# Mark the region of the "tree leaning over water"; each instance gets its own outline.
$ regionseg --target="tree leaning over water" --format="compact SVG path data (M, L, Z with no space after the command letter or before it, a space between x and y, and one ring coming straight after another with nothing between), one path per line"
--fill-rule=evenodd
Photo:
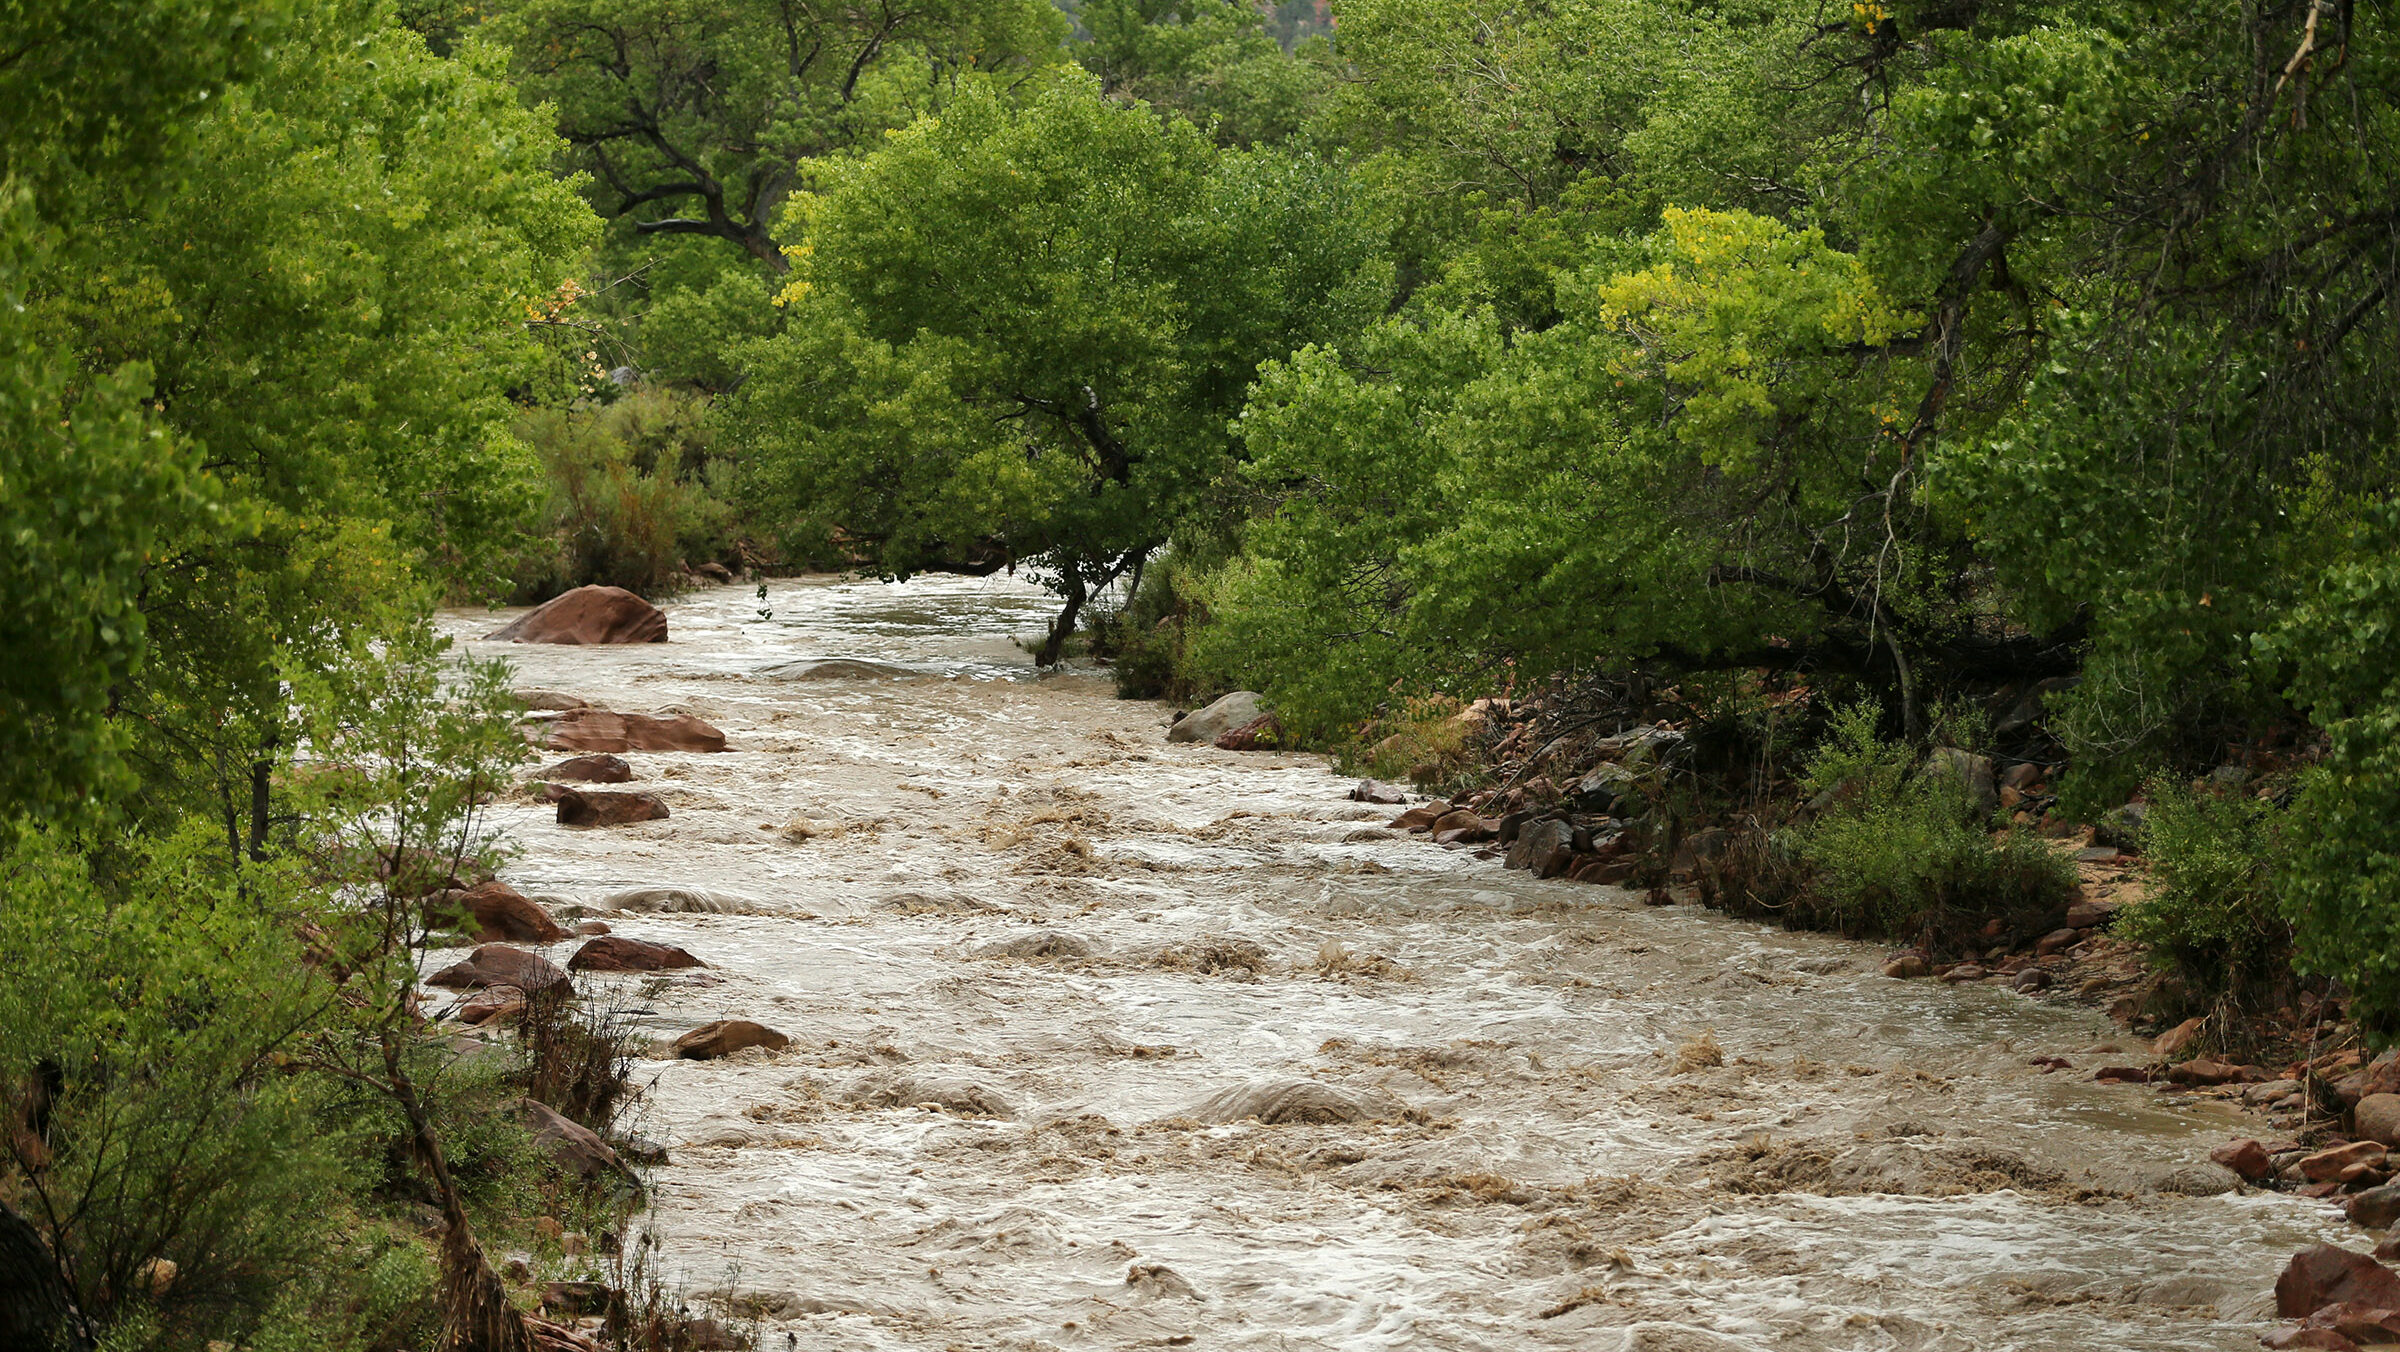
M1134 571L1221 486L1239 448L1229 430L1260 361L1351 330L1381 306L1387 287L1371 224L1340 169L1316 158L1218 151L1190 124L1103 100L1089 78L1065 74L1018 105L975 92L859 161L824 166L825 187L795 205L801 225L783 335L756 345L733 423L749 449L762 511L792 514L796 542L815 552L850 550L893 577L934 569L984 574L1024 563L1062 596L1062 609L1038 656L1055 664L1091 594Z

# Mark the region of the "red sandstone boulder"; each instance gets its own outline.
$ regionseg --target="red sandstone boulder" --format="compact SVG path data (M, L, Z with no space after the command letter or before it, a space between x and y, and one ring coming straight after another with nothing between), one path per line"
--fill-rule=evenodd
M724 734L704 721L684 714L661 718L587 708L566 712L549 724L543 743L551 749L590 752L658 751L681 752L720 752L726 749Z
M790 1039L782 1033L752 1021L726 1018L704 1025L676 1038L673 1048L677 1056L684 1059L717 1059L754 1046L780 1051L790 1045Z
M479 946L466 959L428 977L428 984L451 989L482 989L496 987L512 987L528 995L536 994L570 979L555 965L537 955L507 945L493 943Z
M679 947L609 935L592 938L581 946L567 963L570 971L638 972L705 967L699 959Z
M2345 1145L2320 1151L2302 1158L2298 1163L2302 1174L2312 1181L2320 1182L2338 1179L2345 1170L2360 1164L2380 1164L2386 1157L2386 1149L2379 1142L2357 1141Z
M2277 1314L2285 1318L2304 1318L2327 1306L2354 1302L2381 1308L2400 1308L2400 1275L2366 1255L2321 1244L2296 1254L2276 1281Z
M505 884L493 880L465 890L445 890L427 899L429 909L450 911L462 915L476 932L479 942L555 943L569 937L568 932L556 923L541 906Z
M2220 1145L2211 1152L2209 1159L2246 1179L2255 1182L2271 1176L2275 1172L2272 1160L2262 1145L2254 1139L2241 1139Z
M584 792L561 788L555 794L556 820L562 825L585 827L609 827L666 819L670 814L667 804L654 793L633 793Z
M631 781L634 776L630 765L619 756L608 754L589 754L569 758L539 772L536 777L540 780L588 783L621 783Z
M668 636L665 614L633 593L617 587L585 586L566 592L487 636L486 641L579 645L665 642Z
M560 1170L588 1183L610 1183L630 1188L638 1197L641 1190L637 1179L612 1147L596 1134L529 1097L518 1102L519 1115L537 1143Z

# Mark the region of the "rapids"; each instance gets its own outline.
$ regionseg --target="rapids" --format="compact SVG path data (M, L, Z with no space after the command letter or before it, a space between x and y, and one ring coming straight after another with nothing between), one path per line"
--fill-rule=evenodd
M1396 810L1356 804L1322 757L1166 745L1164 707L1114 699L1103 673L1037 676L1014 639L1047 621L1048 598L1010 579L879 582L814 578L706 590L669 606L670 643L613 649L462 643L516 664L518 682L626 712L689 712L725 730L725 754L627 754L672 819L614 830L569 830L520 796L496 809L520 853L501 876L557 906L654 886L705 892L714 912L602 912L618 933L686 946L710 969L588 988L662 1039L721 1016L760 1020L794 1043L717 1062L643 1060L638 1130L672 1151L650 1180L660 1253L689 1292L725 1292L757 1320L763 1349L1126 1348L1999 1349L2254 1348L2284 1259L2347 1230L2324 1204L2233 1190L2206 1150L2245 1128L2232 1109L2089 1080L2127 1038L2097 1014L2001 991L1884 979L1871 948L1517 873L1383 828ZM1296 1082L1320 1119L1369 1104L1367 1121L1223 1121ZM472 641L508 616L457 611L444 629Z

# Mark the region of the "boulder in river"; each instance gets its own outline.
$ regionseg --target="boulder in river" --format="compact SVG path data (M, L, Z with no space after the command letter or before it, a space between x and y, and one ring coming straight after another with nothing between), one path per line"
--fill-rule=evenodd
M464 890L444 890L426 899L429 911L447 912L462 918L476 933L479 942L554 943L569 937L568 932L556 923L544 909L506 884L492 880Z
M738 1019L722 1019L703 1025L675 1039L673 1049L679 1058L699 1060L718 1059L751 1047L764 1047L770 1050L783 1050L791 1044L788 1036L753 1021Z
M613 911L672 913L737 913L743 905L737 899L697 889L663 886L630 889L612 894L603 900L603 907Z
M1080 959L1092 956L1096 950L1090 942L1072 935L1054 931L1041 931L983 945L975 951L978 957L1010 957L1022 959Z
M2400 1218L2400 1183L2384 1183L2353 1195L2346 1205L2346 1213L2353 1223L2369 1229L2390 1229Z
M1550 878L1564 872L1573 859L1574 826L1568 821L1554 819L1528 823L1522 826L1505 859L1506 867L1530 870L1538 877Z
M668 639L665 614L628 590L611 586L584 586L564 593L489 635L486 641L575 645L627 644L664 642Z
M568 711L549 723L543 744L553 750L614 753L628 751L693 752L721 752L727 748L723 732L694 716L679 714L663 718L588 708Z
M617 935L594 937L584 943L568 961L570 971L637 972L699 968L707 965L681 947L639 940Z
M539 993L569 980L567 974L541 956L505 944L489 943L475 948L467 958L428 977L428 984L451 989L480 989L503 986L513 987L529 995Z
M1200 1101L1186 1115L1206 1123L1231 1123L1255 1119L1265 1125L1347 1123L1399 1118L1407 1106L1393 1094L1379 1088L1356 1089L1300 1078L1270 1078L1232 1087Z
M1267 714L1262 695L1251 691L1236 691L1175 722L1166 735L1170 743L1198 742L1213 745L1218 738L1235 729L1255 722Z
M1348 796L1350 801L1382 805L1406 805L1409 795L1402 787L1371 778L1359 780Z
M630 764L615 754L587 754L568 758L539 772L536 777L541 780L589 783L621 783L631 781L634 777Z
M2254 1139L2245 1138L2217 1146L2210 1154L2211 1161L2238 1174L2248 1181L2256 1182L2271 1176L2275 1170L2272 1159L2262 1145Z
M2321 1243L2294 1255L2274 1285L2279 1316L2286 1318L2305 1318L2326 1306L2354 1302L2385 1308L2400 1308L2400 1276L2372 1257Z
M613 1148L595 1133L536 1100L526 1098L518 1101L519 1115L537 1143L560 1170L590 1184L607 1184L622 1188L639 1197L642 1191L639 1181Z
M667 819L671 813L663 798L651 793L585 792L561 788L556 798L556 819L560 825L584 827L610 827Z

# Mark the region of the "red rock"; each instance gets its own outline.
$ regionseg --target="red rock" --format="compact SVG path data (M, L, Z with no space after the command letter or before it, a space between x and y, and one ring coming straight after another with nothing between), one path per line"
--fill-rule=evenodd
M589 708L569 711L549 723L543 744L552 749L588 752L660 751L667 752L720 752L726 750L725 736L710 724L686 714L662 718Z
M2064 920L2065 927L2076 929L2089 929L2103 927L2110 923L2118 908L2117 903L2093 900L2080 900L2070 904Z
M2192 1017L2157 1038L2153 1044L2153 1052L2160 1057L2171 1058L2188 1048L2199 1036L2204 1020Z
M447 890L428 899L427 906L451 911L472 922L479 942L555 943L569 937L568 932L557 924L542 907L505 884L494 880L463 891Z
M2201 1086L2217 1086L2233 1082L2241 1077L2242 1068L2222 1062L2204 1058L2190 1061L2171 1067L2167 1073L2168 1079L2174 1083Z
M2334 1196L2341 1191L2341 1184L2333 1179L2321 1182L2309 1183L2293 1189L2295 1195L2311 1200L2323 1200Z
M679 947L611 935L593 938L582 945L568 961L569 971L637 972L705 967L699 959Z
M1217 749L1232 751L1245 751L1275 749L1283 740L1283 728L1274 714L1267 714L1223 733L1212 742Z
M2377 1141L2388 1146L2400 1146L2400 1093L2374 1093L2361 1096L2354 1110L2354 1132L2359 1138Z
M2255 1182L2271 1177L2274 1172L2272 1160L2262 1145L2254 1139L2247 1138L2226 1143L2211 1151L2210 1160L2233 1171L2245 1179Z
M670 813L664 800L652 793L621 793L562 790L556 800L557 821L562 825L584 827L610 827L667 819Z
M2347 1189L2370 1187L2379 1184L2389 1177L2389 1173L2381 1160L2352 1164L2341 1170L2335 1179Z
M498 987L468 999L453 1010L451 1017L461 1024L476 1026L517 1017L525 1009L525 1001L521 993L511 987Z
M2038 967L2026 967L2015 974L2009 984L2012 989L2020 993L2030 994L2049 988L2055 981L2051 972Z
M2328 1329L2359 1344L2389 1344L2400 1340L2400 1310L2354 1301L2325 1306L2314 1312L2303 1321L2302 1327Z
M2275 1284L2278 1316L2285 1318L2304 1318L2327 1306L2352 1302L2387 1308L2400 1307L2400 1276L2368 1256L2321 1243L2294 1255Z
M1430 829L1437 834L1445 831L1481 828L1486 820L1470 809L1457 808L1446 812L1432 822Z
M673 1048L679 1058L704 1060L720 1058L753 1046L761 1046L780 1051L790 1046L790 1039L780 1032L748 1020L728 1019L715 1021L690 1031L675 1040Z
M1447 802L1437 800L1405 811L1394 818L1390 824L1394 828L1415 832L1429 830L1434 822L1453 809Z
M2302 1174L2311 1180L2320 1182L2337 1178L2343 1170L2360 1163L2379 1163L2386 1157L2386 1150L2379 1142L2357 1141L2348 1144L2316 1152L2301 1159L2298 1164Z
M1987 971L1978 963L1960 963L1942 974L1941 981L1950 984L1960 984L1982 980Z
M634 777L630 765L619 756L608 754L589 754L569 758L539 772L536 777L543 780L596 783L619 783L631 781Z
M1885 976L1900 979L1920 978L1930 974L1931 967L1923 953L1911 950L1897 954L1887 961L1882 970Z
M518 1113L537 1143L560 1169L587 1183L614 1182L630 1184L638 1195L640 1185L616 1151L596 1134L534 1099L518 1100Z
M587 586L568 591L485 637L487 641L579 645L665 642L668 636L665 614L629 591L611 586Z
M2346 1216L2354 1223L2369 1229L2391 1229L2400 1219L2400 1184L2384 1183L2360 1192L2350 1198L2345 1207ZM2379 1260L2389 1257L2384 1248L2394 1241L2387 1239L2374 1253Z
M2094 1076L2095 1081L2106 1082L2139 1083L2149 1083L2153 1077L2147 1069L2135 1067L2115 1066L2101 1068Z
M2393 1234L2388 1236L2378 1244L2373 1252L2373 1257L2380 1261L2389 1263L2400 1259L2400 1234ZM2353 1199L2354 1206L2359 1199Z
M2072 928L2060 928L2047 933L2038 940L2035 947L2036 956L2047 956L2070 947L2081 939L2082 932Z
M605 922L594 920L586 920L578 923L571 928L574 936L593 937L611 934L612 930Z
M485 944L474 949L468 958L427 978L428 984L451 989L482 989L494 987L512 987L527 994L535 994L570 979L558 967L537 955L502 944Z

